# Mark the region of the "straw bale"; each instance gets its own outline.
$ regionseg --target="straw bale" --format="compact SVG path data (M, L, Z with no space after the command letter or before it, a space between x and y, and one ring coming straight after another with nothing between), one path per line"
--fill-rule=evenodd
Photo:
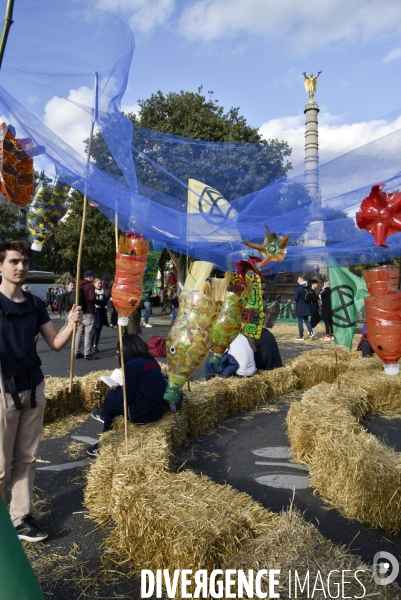
M120 505L125 507L115 515L116 525L106 543L112 558L118 563L127 561L138 575L141 569L169 569L171 573L176 569L203 569L212 570L240 551L246 541L265 532L274 515L254 501L246 494L238 492L229 486L216 484L206 477L197 475L189 470L176 474L162 474L139 486L126 486L121 489Z
M207 382L205 381L193 383L190 392L185 392L186 396L185 403L188 409L189 431L189 435L196 437L201 435L209 431L219 422L223 420L228 416L229 412L228 391L226 383L227 380L222 378L215 378Z
M308 389L323 381L330 383L334 382L337 378L338 372L341 373L347 370L350 355L349 351L341 347L337 347L337 364L336 362L334 349L321 349L304 352L300 357L287 361L287 365L293 369L300 382L300 389Z
M346 516L385 530L390 533L400 532L401 528L401 455L381 442L373 435L362 430L356 435L356 430L345 427L342 433L337 430L320 431L316 441L310 465L310 475L312 484L319 492L322 497L332 503Z
M111 376L112 371L108 370L97 371L91 372L85 376L79 378L82 392L82 401L83 407L89 411L93 408L102 408L107 393L111 389L99 378L103 375Z
M370 406L367 392L360 387L347 386L342 385L338 390L338 384L321 383L308 390L303 393L302 400L303 404L318 404L325 407L328 405L335 407L348 409L353 416L359 421L364 415L370 411Z
M280 395L294 390L298 385L298 379L292 368L286 367L270 371L258 371L253 377L245 378L232 377L228 378L220 378L216 377L207 382L197 382L192 385L191 392L187 393L186 401L189 413L189 431L191 436L199 436L211 430L217 423L222 421L229 415L256 407Z
M375 354L370 357L362 357L362 353L359 351L350 353L350 359L347 368L347 370L357 371L362 370L373 371L377 370L382 371L383 369L383 363L379 357Z
M69 380L65 378L46 377L45 382L45 390L46 404L44 416L44 424L50 423L61 417L67 416L72 412L79 410L82 404L81 395L81 390L78 378L73 379L72 391L70 395L69 390Z
M284 367L267 371L258 371L258 376L262 379L263 383L267 388L266 392L269 398L275 399L279 396L287 394L299 388L300 384L299 379L292 367L287 365Z
M177 448L187 436L188 426L188 410L184 407L176 414L167 414L159 421L145 425L128 424L128 457L125 453L124 421L122 417L115 419L112 430L103 434L100 440L99 456L89 469L85 494L85 502L93 519L101 524L107 521L111 515L123 509L119 508L119 495L126 486L134 486L148 480L152 477L158 477L160 473L170 470L173 450Z
M342 432L347 429L357 434L361 432L362 428L351 414L348 409L341 406L336 406L328 402L324 403L317 403L293 402L291 405L287 415L287 430L294 458L301 463L309 463L313 457L317 443L320 437L326 432L341 439Z
M264 569L268 570L273 568L281 570L278 589L281 598L296 597L300 599L313 598L319 600L330 597L327 590L327 576L334 569L339 570L339 574L332 573L330 580L332 582L331 597L338 597L338 591L334 584L341 581L341 570L348 570L353 573L358 569L364 569L366 572L358 572L358 578L366 589L366 595L372 595L387 600L395 600L400 598L401 591L398 585L394 583L387 586L379 586L372 580L372 568L362 564L360 557L350 554L347 548L332 543L323 537L313 524L306 522L296 509L292 508L276 516L268 523L268 530L261 536L246 543L241 553L228 559L221 569L241 569L247 572L251 569L255 572ZM352 576L346 579L352 583L346 586L347 597L363 597L363 589ZM310 593L299 591L294 595L294 573L296 569L300 582L304 581L309 570ZM317 590L311 595L318 571L322 577L326 593ZM268 583L264 577L261 587L269 598ZM290 595L288 574L291 569L292 576L292 586ZM233 585L231 592L238 592ZM322 588L318 581L317 588Z
M367 393L370 406L369 412L374 413L387 410L397 410L401 408L401 375L395 376L389 376L385 374L383 370L378 371L364 372L363 374L356 372L348 372L340 376L339 380L341 385L352 386L357 386L363 389Z

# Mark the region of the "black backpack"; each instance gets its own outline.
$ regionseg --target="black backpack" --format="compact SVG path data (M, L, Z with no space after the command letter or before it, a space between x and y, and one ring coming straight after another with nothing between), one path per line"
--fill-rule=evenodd
M307 288L306 288L303 293L303 298L302 298L304 302L309 303L313 302L315 299L315 295L313 291Z

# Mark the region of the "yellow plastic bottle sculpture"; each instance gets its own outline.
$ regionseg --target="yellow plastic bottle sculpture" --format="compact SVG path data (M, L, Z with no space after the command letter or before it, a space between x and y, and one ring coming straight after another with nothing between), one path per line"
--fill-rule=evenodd
M168 371L168 385L164 397L169 404L172 412L176 411L180 401L182 389L192 373L203 363L210 349L211 335L211 325L216 313L216 307L211 297L201 291L183 291L180 296L179 307L177 317L168 334L166 344Z

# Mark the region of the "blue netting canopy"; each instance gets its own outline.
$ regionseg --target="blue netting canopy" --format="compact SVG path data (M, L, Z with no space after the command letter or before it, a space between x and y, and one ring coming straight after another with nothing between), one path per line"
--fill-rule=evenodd
M208 260L225 270L227 255L234 251L245 250L244 240L261 242L264 236L264 222L276 234L290 236L288 251L284 263L269 263L264 272L298 271L331 257L343 265L381 262L401 254L401 234L396 234L387 239L388 249L376 247L372 235L355 227L355 213L373 185L383 181L388 192L399 190L401 182L401 131L397 131L320 166L319 171L320 201L312 200L305 189L303 174L292 173L266 186L272 159L269 144L206 142L167 134L135 126L120 110L135 45L131 29L116 16L81 2L38 0L33 8L28 0L16 7L0 78L0 112L3 120L15 128L17 138L30 138L35 146L44 146L44 152L39 158L40 167L57 174L76 189L87 194L104 214L114 221L117 212L120 229L138 231L169 248L199 259ZM68 135L57 135L45 109L60 103L59 119L73 107L87 117L87 138L93 111L94 72L98 73L99 82L96 127L107 147L110 168L91 162L87 173L86 157L68 144Z

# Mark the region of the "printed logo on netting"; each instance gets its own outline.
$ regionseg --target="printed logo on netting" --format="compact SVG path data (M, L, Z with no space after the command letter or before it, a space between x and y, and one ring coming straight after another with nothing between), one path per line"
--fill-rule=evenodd
M224 222L228 218L235 216L236 212L230 204L218 191L213 188L205 186L202 192L198 199L198 208L199 212L204 214L209 222L212 221L216 223ZM232 211L233 215L229 215Z
M335 287L331 289L331 297L335 299L333 303L336 307L332 309L332 317L333 325L340 328L348 328L354 326L356 323L355 317L354 296L354 292L351 286L343 284Z

